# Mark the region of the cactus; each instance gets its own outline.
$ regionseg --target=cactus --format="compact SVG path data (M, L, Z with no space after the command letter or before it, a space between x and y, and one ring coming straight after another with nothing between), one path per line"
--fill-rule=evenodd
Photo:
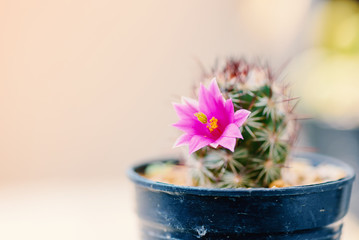
M228 60L222 70L213 70L213 74L206 75L211 78L215 76L224 97L233 101L234 110L245 109L251 111L250 116L241 128L243 139L237 139L234 152L224 148L205 147L188 156L188 164L193 185L200 186L227 188L250 187L267 187L273 182L281 178L281 168L285 166L298 131L298 126L294 112L296 98L290 98L289 86L281 82L273 73L269 67L258 64L251 64L241 58L240 60Z

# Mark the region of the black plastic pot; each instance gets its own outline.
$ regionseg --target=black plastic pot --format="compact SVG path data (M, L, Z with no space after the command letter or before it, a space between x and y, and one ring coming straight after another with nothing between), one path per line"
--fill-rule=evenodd
M311 146L315 148L318 152L338 158L352 166L357 176L358 176L359 172L359 127L351 129L337 129L332 127L325 123L321 122L317 120L309 120L307 121L303 121L302 126L301 132L303 135L303 143L300 145L307 146ZM351 201L357 203L359 203L359 182L357 178L353 183L353 187ZM359 218L359 204L355 204L351 204L349 211L354 214Z
M180 186L151 181L142 177L139 173L143 172L148 163L136 166L128 171L128 176L136 185L137 212L140 218L141 232L142 239L244 239L248 240L273 239L302 239L340 239L343 218L347 212L351 193L352 183L354 179L354 171L347 165L337 160L317 154L306 154L300 156L308 159L315 165L324 162L335 164L340 167L347 173L347 177L339 180L320 184L282 188L224 189L216 189Z

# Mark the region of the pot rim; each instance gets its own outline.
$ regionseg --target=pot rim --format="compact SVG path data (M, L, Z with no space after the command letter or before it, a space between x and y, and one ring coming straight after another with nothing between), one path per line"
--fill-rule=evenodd
M157 191L175 195L187 194L203 196L227 196L231 197L248 196L272 196L295 195L303 195L315 192L324 192L339 188L342 188L343 185L350 184L355 180L355 173L352 167L345 163L337 159L327 156L315 153L300 153L293 156L300 158L303 158L310 161L313 165L317 165L321 163L328 163L339 167L346 172L346 177L333 181L324 182L324 183L278 188L214 188L202 187L184 186L171 184L150 180L140 175L137 171L143 168L150 163L156 162L173 161L179 160L174 158L162 158L152 161L147 161L147 162L135 165L127 170L127 177L137 185L147 188L153 191Z

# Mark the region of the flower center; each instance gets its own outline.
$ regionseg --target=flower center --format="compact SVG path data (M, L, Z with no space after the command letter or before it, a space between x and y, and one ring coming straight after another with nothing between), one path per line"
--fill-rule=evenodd
M212 117L210 121L209 125L207 125L207 127L210 131L211 133L214 129L218 128L217 121L218 123L218 119L217 119L214 117Z
M209 130L211 132L217 128L218 128L218 119L214 117L213 116L209 122L208 123L208 119L207 117L204 113L200 112L193 114L197 117L198 121L199 121L204 124L207 124L207 127Z

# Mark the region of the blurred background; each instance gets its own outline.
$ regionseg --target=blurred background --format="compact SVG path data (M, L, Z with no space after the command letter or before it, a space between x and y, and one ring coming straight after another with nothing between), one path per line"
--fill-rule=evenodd
M34 0L0 0L0 239L137 239L136 220L134 210L132 184L126 179L125 171L131 165L145 159L166 155L176 155L180 150L171 148L179 133L169 125L177 120L171 104L182 95L190 95L192 83L200 77L202 68L210 69L216 60L245 55L250 59L264 58L277 70L285 65L287 80L292 83L295 94L302 98L298 111L313 118L304 122L299 145L344 160L359 170L359 1L273 0L214 1L116 0L66 0L56 1ZM355 182L350 213L345 220L343 240L356 239L359 227L359 188Z

